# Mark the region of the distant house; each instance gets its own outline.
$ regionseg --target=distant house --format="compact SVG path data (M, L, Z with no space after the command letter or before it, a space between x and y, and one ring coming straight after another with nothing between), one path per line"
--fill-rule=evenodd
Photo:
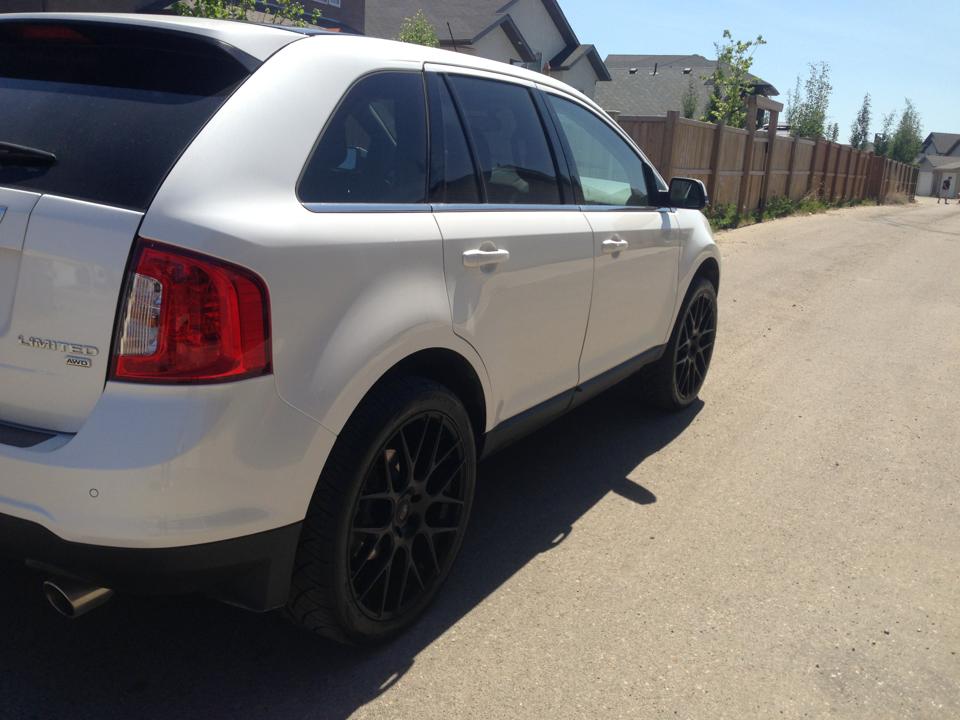
M611 78L594 45L581 44L556 0L458 0L450 3L439 0L366 0L366 35L384 38L396 38L404 20L422 10L437 32L441 47L525 67L548 74L571 85L590 97L595 97L597 86Z
M935 132L929 134L923 143L919 154L915 161L919 166L917 194L925 196L938 196L944 179L951 177L951 186L950 197L957 197L957 186L960 179L960 134Z
M604 60L612 78L610 82L598 86L597 101L607 112L617 112L623 115L661 116L670 111L684 111L684 94L691 93L695 97L693 117L699 120L704 112L712 90L709 80L718 62L693 53L693 55L610 55ZM779 91L771 84L752 75L755 82L753 94L769 97L779 95Z

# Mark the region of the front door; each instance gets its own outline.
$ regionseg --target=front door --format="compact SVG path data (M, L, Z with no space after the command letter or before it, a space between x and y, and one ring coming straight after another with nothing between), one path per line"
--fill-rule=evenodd
M588 328L580 364L580 381L585 382L666 342L669 336L678 283L680 235L676 213L650 205L644 162L632 147L609 125L595 113L579 103L548 93L548 101L556 113L582 194L584 213L593 231L596 273Z
M434 151L443 151L432 163L434 213L443 238L445 273L455 332L476 347L486 367L495 396L492 425L553 399L559 409L567 407L564 398L578 383L578 363L586 329L593 279L593 231L576 204L564 204L555 157L547 138L545 121L533 100L533 87L474 74L429 74Z

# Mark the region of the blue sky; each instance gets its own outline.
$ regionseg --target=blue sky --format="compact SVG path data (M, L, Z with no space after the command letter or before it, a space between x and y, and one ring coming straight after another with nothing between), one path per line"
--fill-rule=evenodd
M920 112L924 131L960 132L960 0L940 2L839 1L811 0L801 3L771 3L741 0L706 2L699 0L654 3L640 0L594 0L589 2L561 0L562 7L581 42L596 44L603 58L610 54L698 54L715 58L714 43L720 39L723 29L730 29L734 38L746 40L762 34L768 44L758 48L752 72L778 87L783 103L798 74L806 78L808 62L826 61L830 64L833 89L829 111L830 121L840 123L840 141L847 142L850 126L867 91L872 95L873 111L872 133L878 131L881 114L897 109L898 118L905 97L909 97Z

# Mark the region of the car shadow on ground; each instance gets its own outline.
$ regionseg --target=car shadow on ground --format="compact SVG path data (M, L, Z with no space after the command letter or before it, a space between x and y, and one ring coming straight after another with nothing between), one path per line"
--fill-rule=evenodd
M422 621L392 644L375 650L341 648L316 639L288 625L275 614L256 615L200 598L144 598L121 596L77 622L61 618L43 601L40 576L18 566L0 564L0 716L7 718L182 718L344 718L383 692L412 667L418 654L540 553L549 551L569 535L575 522L612 491L635 502L639 529L655 495L626 478L635 467L679 436L701 410L701 402L679 414L667 415L645 409L632 389L616 388L482 463L473 520L461 556L443 592Z

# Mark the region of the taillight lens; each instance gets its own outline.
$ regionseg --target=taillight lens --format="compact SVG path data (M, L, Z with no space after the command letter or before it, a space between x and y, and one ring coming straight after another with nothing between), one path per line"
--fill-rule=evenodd
M250 271L227 262L188 251L141 239L135 252L132 274L127 283L127 296L116 338L111 378L116 380L165 383L205 383L235 380L271 372L271 362L268 294L263 280Z

